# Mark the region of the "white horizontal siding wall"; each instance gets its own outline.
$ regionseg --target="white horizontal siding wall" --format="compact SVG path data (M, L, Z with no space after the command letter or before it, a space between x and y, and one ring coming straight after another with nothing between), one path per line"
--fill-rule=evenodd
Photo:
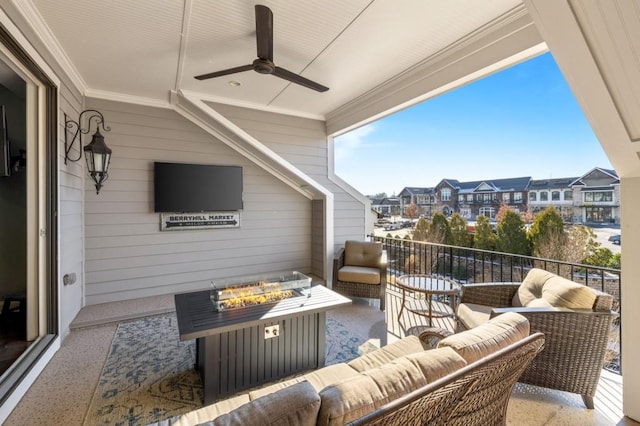
M58 176L59 218L59 267L58 275L60 303L59 313L61 330L63 336L67 334L71 322L83 306L83 205L84 157L77 162L64 163L65 154L64 150L65 114L72 120L77 121L82 108L81 96L77 91L64 84L59 90L58 145L58 159L60 167ZM70 285L63 285L63 275L76 273L76 282ZM80 152L79 144L77 141L69 155L76 159Z
M88 178L85 183L85 236L86 302L90 304L208 288L211 280L287 270L311 271L311 238L312 204L309 200L173 111L169 110L92 99L87 101L90 107L101 111L112 131L105 134L105 141L113 150L109 178L98 196ZM243 166L243 205L240 228L159 232L159 214L153 212L153 161L197 163Z
M252 136L307 174L334 194L334 238L335 246L342 246L346 240L351 239L361 240L365 238L365 207L362 202L346 192L328 178L328 146L325 122L321 121L241 108L222 104L210 103L213 109L222 114Z

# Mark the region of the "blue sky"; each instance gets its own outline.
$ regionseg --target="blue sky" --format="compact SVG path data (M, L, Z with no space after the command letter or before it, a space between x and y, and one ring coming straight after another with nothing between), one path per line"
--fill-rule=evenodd
M581 176L594 167L613 168L549 52L535 58L357 129L335 139L335 172L365 195L385 192L389 195L400 192L404 187L434 187L443 177L464 181L529 176L535 179Z

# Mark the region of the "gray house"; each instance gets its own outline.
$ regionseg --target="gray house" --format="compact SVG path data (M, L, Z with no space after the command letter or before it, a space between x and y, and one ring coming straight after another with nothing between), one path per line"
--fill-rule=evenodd
M370 201L334 174L333 137L550 50L619 174L625 259L640 258L640 231L632 221L640 207L640 120L637 35L640 25L635 1L516 0L416 2L350 1L266 1L274 15L274 42L256 46L254 4L184 0L101 1L97 0L1 0L0 7L0 105L4 106L0 163L0 243L1 300L21 315L15 330L27 347L0 377L0 422L4 421L67 337L71 322L83 306L207 288L212 279L294 269L311 273L331 286L331 262L335 250L348 239L362 239L374 229ZM154 197L155 162L238 167L242 170L242 208L234 211L233 226L164 231ZM640 370L634 361L640 353L640 338L631 327L640 321L639 263L623 261L622 354L625 414L639 421ZM382 172L394 172L382 164L370 164Z

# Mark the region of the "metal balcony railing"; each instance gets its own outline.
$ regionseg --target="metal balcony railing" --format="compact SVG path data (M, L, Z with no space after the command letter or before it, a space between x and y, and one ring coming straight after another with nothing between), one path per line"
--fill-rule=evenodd
M387 253L389 282L394 283L397 276L410 273L430 273L452 278L462 283L501 282L515 282L522 281L530 269L535 267L549 271L566 278L612 295L615 299L613 310L620 314L621 270L540 258L453 246L394 238L371 236L372 240L381 242ZM610 337L608 355L603 368L620 374L620 350L622 344L620 330L621 318L619 314L614 323Z

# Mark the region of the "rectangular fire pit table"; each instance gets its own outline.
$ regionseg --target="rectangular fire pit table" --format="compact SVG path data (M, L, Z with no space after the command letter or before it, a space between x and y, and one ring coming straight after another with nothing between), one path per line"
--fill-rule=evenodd
M273 304L258 305L215 312L209 290L174 295L179 331L181 341L196 339L196 367L200 372L204 386L204 403L208 404L239 391L297 373L325 366L325 343L326 311L339 306L350 304L351 300L320 285L310 286L310 296L302 295L283 300ZM274 334L272 326L279 327Z

